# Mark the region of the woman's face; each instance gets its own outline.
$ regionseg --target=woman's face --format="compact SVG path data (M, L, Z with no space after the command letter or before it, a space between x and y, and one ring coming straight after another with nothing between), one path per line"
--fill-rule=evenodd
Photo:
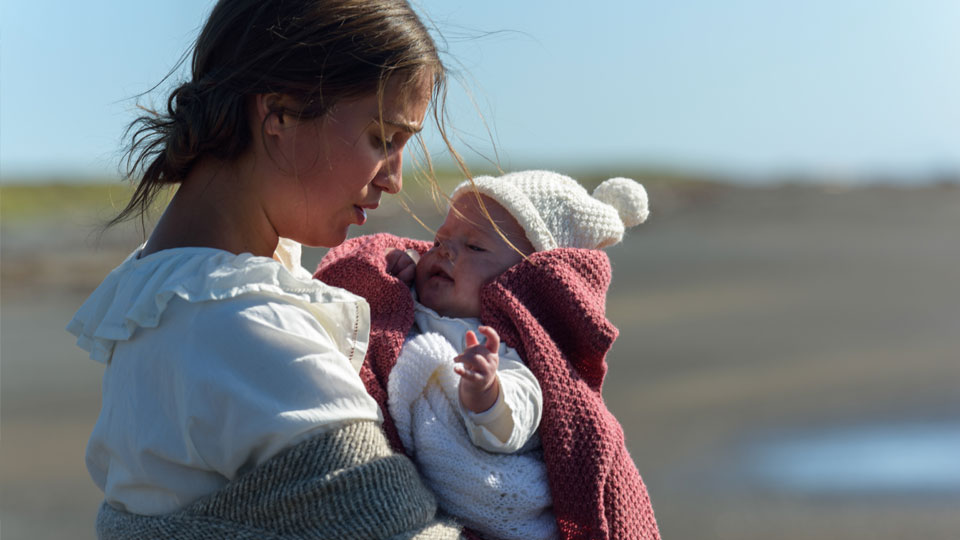
M273 140L277 155L268 156L276 165L275 175L263 187L262 198L267 216L278 236L290 238L309 246L333 247L343 242L350 224L364 225L366 213L379 205L382 192L397 193L402 187L402 152L409 139L420 130L430 100L432 79L425 77L403 94L395 84L388 84L383 96L381 108L376 95L340 102L322 118L298 121L284 114Z

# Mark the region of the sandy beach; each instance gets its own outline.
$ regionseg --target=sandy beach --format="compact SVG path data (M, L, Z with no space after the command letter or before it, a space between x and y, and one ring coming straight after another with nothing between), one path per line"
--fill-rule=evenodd
M960 288L960 186L896 187L781 186L773 187L658 183L650 186L651 218L609 251L614 271L607 315L622 332L610 355L604 397L625 428L629 449L650 491L663 537L669 540L732 539L944 539L960 537ZM105 215L101 207L3 219L0 244L0 533L4 539L94 539L93 518L102 496L87 475L83 461L85 442L98 413L101 366L88 359L63 328L88 293L140 241L134 228L113 229L98 239L95 227ZM361 232L370 233L402 221L392 232L422 237L428 235L394 203L386 202ZM439 224L439 215L426 205L416 211L429 224ZM324 250L309 250L304 265L312 269Z

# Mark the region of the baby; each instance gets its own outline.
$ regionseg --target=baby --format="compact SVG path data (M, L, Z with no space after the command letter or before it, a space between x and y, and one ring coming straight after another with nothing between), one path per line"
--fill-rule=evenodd
M544 172L527 172L496 178L476 178L476 192L467 180L453 192L451 209L436 234L432 248L416 261L416 250L393 250L387 254L387 271L408 284L413 283L416 294L415 325L389 378L390 411L402 434L413 433L403 443L414 452L424 474L448 511L466 521L468 526L500 538L555 538L556 527L537 435L544 400L537 380L515 350L501 343L495 329L480 324L481 288L536 251L562 246L598 248L619 240L624 228L615 208L592 197L571 178ZM457 444L444 445L437 426L430 427L430 419L462 422L473 445L489 452L513 456L493 455ZM599 222L610 237L573 240L581 231L563 230L579 222L579 227ZM622 194L641 200L635 207L645 213L645 193L641 185L622 179L613 182L627 189ZM456 384L458 404L444 398ZM457 448L457 454L430 451L429 444L440 450ZM530 230L529 236L539 241L540 249L533 245L521 220ZM461 428L445 432L453 440ZM474 328L487 339L479 344ZM498 496L483 497L484 489Z
M580 282L600 282L605 295L604 266L609 271L608 259L598 250L621 241L625 229L643 222L647 216L647 195L641 184L622 178L607 180L591 195L572 178L545 171L525 171L497 177L480 177L457 186L451 197L451 207L430 248L407 249L403 239L385 238L396 246L386 251L386 273L413 288L413 324L389 372L386 391L389 411L405 449L415 461L442 508L481 534L504 539L567 538L573 528L589 537L617 535L615 526L656 528L643 485L623 446L622 431L603 406L599 391L606 350L592 351L594 343L611 343L616 330L602 317L603 298ZM494 326L502 321L500 314L522 323L530 300L519 297L543 286L560 301L561 310L593 322L572 321L568 335L551 335L552 322L543 321L545 333L530 330L531 343L512 343L535 358L536 375L516 350L504 344ZM356 244L342 246L322 263L317 277L337 283L336 264L380 243L358 239ZM587 448L593 438L580 424L597 426L600 440L619 433L608 450ZM490 308L493 286L518 284L518 298L496 295L505 307ZM615 489L631 495L623 500L588 492L611 480L620 483ZM373 369L389 364L372 351L367 360ZM570 476L589 475L587 482L565 479L563 468L575 469ZM580 304L599 312L601 321L577 310ZM562 344L573 339L574 347L555 347L541 338ZM352 265L350 281L363 280ZM572 350L584 358L564 358ZM614 475L604 469L616 462ZM638 523L648 509L647 524ZM543 351L530 347L543 342Z
M539 456L539 440L535 435L541 419L542 397L539 383L515 350L501 343L496 330L480 323L480 296L482 287L535 251L517 220L491 196L475 194L468 188L454 192L452 208L436 234L433 247L420 257L415 250L393 250L387 254L387 271L415 288L415 324L390 375L388 389L390 413L396 423L402 439L443 508L476 530L502 539L544 539L557 538L544 465ZM487 338L481 345L475 331Z
M473 443L491 452L509 453L518 450L534 433L539 423L542 400L538 383L514 350L502 344L494 328L480 325L480 291L483 286L535 251L516 219L498 202L486 195L464 194L456 199L442 226L437 231L434 246L421 257L415 250L393 250L387 254L387 271L409 285L413 282L418 301L415 305L416 333L438 332L456 345L460 351L451 367L459 377L458 396ZM479 344L474 328L486 337L486 343ZM505 405L504 392L510 393L509 405ZM505 388L500 379L508 380Z

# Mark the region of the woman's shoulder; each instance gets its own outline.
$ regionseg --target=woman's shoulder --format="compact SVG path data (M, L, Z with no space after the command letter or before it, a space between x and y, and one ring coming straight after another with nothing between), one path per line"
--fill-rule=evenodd
M82 306L67 326L67 330L77 336L78 345L88 351L92 359L105 363L109 362L115 342L129 340L138 328L157 328L173 300L219 307L205 310L210 313L229 312L245 302L272 301L276 304L291 304L314 317L326 305L335 305L335 311L364 309L365 302L351 293L310 278L308 274L293 271L276 260L247 253L239 255L212 248L189 247L165 250L141 257L138 249L108 275Z

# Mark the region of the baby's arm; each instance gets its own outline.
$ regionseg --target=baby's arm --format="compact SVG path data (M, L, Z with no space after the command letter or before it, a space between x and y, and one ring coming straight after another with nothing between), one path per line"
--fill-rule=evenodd
M480 345L475 332L468 331L466 335L466 349L455 360L454 371L461 376L459 387L459 397L462 406L474 413L481 413L491 408L497 401L500 391L500 386L497 371L499 363L498 353L500 342L498 334L491 328L487 326L481 326L477 329L488 338L485 343Z
M491 350L497 350L496 356L498 363L492 377L497 393L488 399L490 406L484 410L471 409L463 401L463 379L461 379L461 411L471 441L480 448L494 453L511 453L517 451L535 434L540 422L542 410L542 393L537 379L525 365L516 350L499 343L499 337L493 329L481 326L480 330L487 338L482 355L491 355ZM488 331L495 337L499 350L494 348Z

